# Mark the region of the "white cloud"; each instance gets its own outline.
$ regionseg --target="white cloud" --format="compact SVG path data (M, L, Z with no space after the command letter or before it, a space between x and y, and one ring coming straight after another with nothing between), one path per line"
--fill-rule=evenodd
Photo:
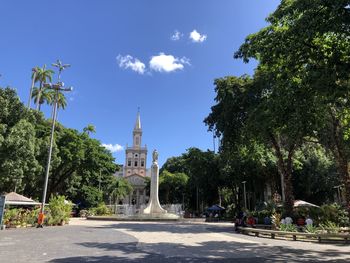
M185 64L186 64L190 65L190 61L189 59L185 57L181 58L177 58L172 55L167 55L163 53L160 53L160 54L156 56L152 56L150 61L149 64L151 69L155 71L162 72L170 72L183 69Z
M119 67L126 69L130 68L132 70L140 74L144 74L146 66L145 65L145 64L140 61L140 60L129 55L124 56L120 55L118 55L117 58L116 58L119 64Z
M189 38L194 42L203 42L207 39L207 35L203 34L201 34L194 29L190 34Z
M177 30L176 29L171 37L171 40L175 41L180 40L180 38L184 35L182 33Z
M114 144L102 144L102 146L109 150L113 153L121 151L124 149L123 146L122 146L118 144L112 145Z

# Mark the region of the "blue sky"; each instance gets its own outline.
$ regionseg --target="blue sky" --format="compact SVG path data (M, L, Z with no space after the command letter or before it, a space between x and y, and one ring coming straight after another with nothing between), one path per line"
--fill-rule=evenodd
M0 18L0 86L12 86L16 89L22 101L27 102L30 84L31 67L49 65L59 59L72 67L63 72L62 79L67 86L73 86L75 90L68 95L68 107L59 113L59 121L69 127L81 130L88 124L96 125L96 133L92 136L105 144L110 144L119 149L127 144L132 145L132 131L136 118L137 108L140 107L143 136L143 144L147 144L149 152L157 148L161 165L168 157L181 155L190 147L197 147L203 150L213 149L212 134L208 133L203 120L209 113L215 97L213 82L215 78L232 75L252 74L255 63L245 64L233 58L233 54L243 42L246 36L257 31L266 25L265 19L277 6L280 1L244 0L191 0L151 0L145 1L137 0L76 0L46 1L2 0L0 6L1 13ZM113 152L117 163L124 163L124 150ZM49 117L49 109L47 105L43 111Z

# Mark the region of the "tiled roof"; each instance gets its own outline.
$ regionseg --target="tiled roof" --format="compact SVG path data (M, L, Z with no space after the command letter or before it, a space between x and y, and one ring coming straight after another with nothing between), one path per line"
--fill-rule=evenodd
M6 202L12 201L19 202L26 202L30 203L35 202L35 201L22 195L18 194L14 192L9 192L11 193L6 194Z

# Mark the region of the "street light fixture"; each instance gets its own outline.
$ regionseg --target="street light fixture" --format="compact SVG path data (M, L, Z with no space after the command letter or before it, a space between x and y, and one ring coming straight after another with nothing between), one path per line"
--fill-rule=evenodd
M247 205L246 192L246 185L245 187L246 181L242 181L244 194L244 205L245 209L247 209Z
M47 162L45 178L43 194L41 208L38 219L38 227L42 227L42 226L44 219L44 210L46 198L48 182L52 152L53 141L54 137L54 132L56 119L56 115L58 100L58 95L59 91L72 91L73 89L72 87L64 88L64 84L63 82L59 82L55 84L47 83L45 83L44 86L46 88L55 90L55 96L53 108L52 123L51 133L50 140L49 153Z
M58 59L56 63L52 63L52 66L57 67L59 72L58 75L58 81L60 81L60 76L62 71L69 67L71 67L71 65L69 64L62 64L62 62Z

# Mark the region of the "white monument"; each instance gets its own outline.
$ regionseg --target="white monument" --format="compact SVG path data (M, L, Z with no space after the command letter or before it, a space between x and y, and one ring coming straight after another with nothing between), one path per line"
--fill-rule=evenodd
M168 212L165 210L160 206L158 194L159 186L159 173L158 158L158 154L157 150L154 150L152 155L153 159L151 169L151 177L150 194L150 198L147 206L142 213L147 214L164 214Z
M150 194L150 198L147 206L143 211L143 215L149 216L150 218L171 219L177 219L180 217L176 215L169 213L164 209L161 206L159 202L158 192L159 188L159 172L158 157L158 153L155 149L152 156L153 158L151 169L151 177Z

